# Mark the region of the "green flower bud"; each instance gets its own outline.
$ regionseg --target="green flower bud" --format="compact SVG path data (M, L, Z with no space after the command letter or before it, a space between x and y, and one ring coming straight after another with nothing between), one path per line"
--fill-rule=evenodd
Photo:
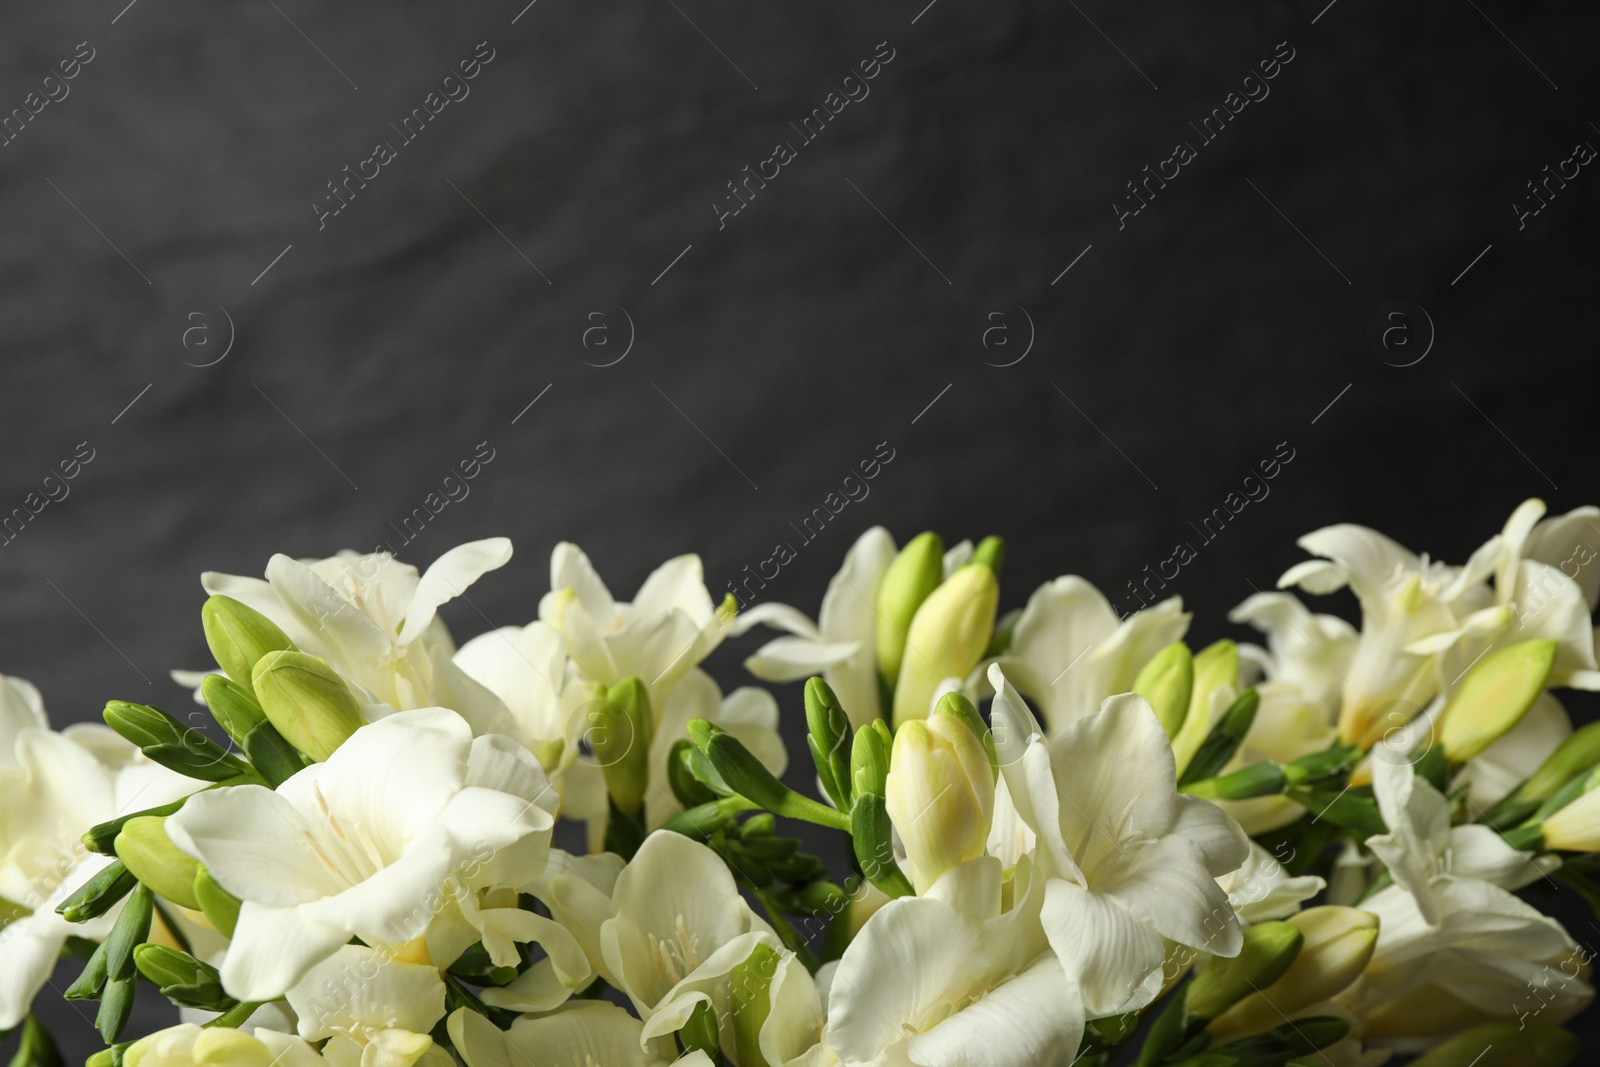
M1447 700L1440 718L1440 742L1451 763L1463 763L1477 755L1515 726L1527 712L1545 687L1559 644L1554 638L1521 642L1488 654L1472 668Z
M694 775L690 761L697 751L687 739L681 738L673 744L668 756L667 767L669 784L675 797L684 808L691 808L702 804L713 803L719 796L709 788Z
M131 1014L136 992L137 976L130 976L124 979L107 982L102 994L96 1018L96 1026L103 1040L108 1044L115 1042L125 1027Z
M211 674L205 677L201 686L201 694L214 719L235 742L241 743L255 726L266 721L266 716L251 690L220 675Z
M1301 951L1303 935L1300 929L1288 922L1263 922L1245 929L1241 952L1233 958L1214 957L1198 972L1189 989L1186 1004L1189 1015L1203 1019L1214 1019L1256 991L1275 982L1284 975Z
M115 842L123 827L134 819L148 817L162 817L175 813L184 805L184 798L171 803L153 808L130 813L96 825L82 835L81 840L89 851L105 855L116 855Z
M850 721L833 690L818 676L807 681L804 695L808 729L807 742L824 791L841 811L848 810L851 800L850 761L851 757L851 732Z
M149 887L141 884L135 887L106 940L105 962L108 982L114 983L131 978L136 974L133 958L133 950L147 939L153 917L154 895Z
M193 893L207 919L217 931L231 939L238 919L241 902L220 886L202 864L194 881Z
M1554 1027L1540 1026L1529 1027L1523 1022L1508 1021L1483 1025L1445 1040L1412 1062L1412 1067L1562 1067L1576 1058L1581 1048L1581 1042L1569 1032Z
M896 727L906 721L927 717L934 692L946 678L964 679L980 661L993 631L1000 589L995 571L985 563L976 561L960 568L930 594L917 611L908 632L906 653L894 694L893 717Z
M761 807L783 816L796 818L848 832L850 828L849 816L791 790L783 784L736 738L703 719L694 719L689 724L687 730L691 740L733 790Z
M199 903L193 892L193 883L199 868L198 861L178 849L165 831L165 818L148 816L129 820L116 838L115 847L116 854L139 881L167 900L190 910L199 910Z
M1560 788L1600 762L1600 721L1581 727L1568 737L1513 794L1517 800L1541 803L1554 795Z
M1179 777L1179 785L1182 786L1216 776L1231 759L1248 734L1259 707L1259 697L1254 689L1248 689L1239 695L1209 732Z
M82 885L79 889L57 906L56 911L70 922L79 923L102 915L127 895L137 883L137 879L120 860L114 860Z
M1219 1039L1267 1031L1297 1012L1330 999L1354 982L1371 960L1379 932L1377 915L1354 908L1338 906L1321 906L1303 910L1287 920L1304 935L1298 955L1278 980L1245 998L1216 1019L1209 1031Z
M597 705L595 727L590 734L590 741L606 782L608 791L619 809L631 814L641 811L649 781L649 759L655 723L648 691L640 679L629 678L612 687Z
M223 991L218 971L185 952L155 944L142 944L134 950L134 963L139 973L159 987L162 995L184 1006L219 1012L225 1011L239 1003Z
M883 795L857 790L851 814L852 847L863 874L870 882L889 897L913 895L913 887L894 859L892 824Z
M892 745L892 736L886 723L881 720L875 720L857 729L851 752L851 769L850 773L854 797L864 793L874 793L880 796L884 795L889 768Z
M105 944L103 940L93 951L80 974L63 993L63 998L67 1000L99 1000L107 978L105 954Z
M943 579L943 542L935 532L925 532L912 539L898 554L887 569L877 592L876 656L879 673L892 684L899 678L909 629L917 610Z
M152 706L112 700L105 707L103 717L108 726L138 747L153 761L188 777L214 782L221 782L251 772L247 763L229 753L198 730L184 724L168 713Z
M991 535L984 538L975 548L971 562L984 565L994 572L997 578L1003 570L1006 549L1004 539L998 536Z
M1194 681L1194 657L1184 642L1175 642L1162 649L1141 669L1134 682L1132 691L1145 698L1151 706L1169 739L1178 735L1187 715Z
M730 974L733 1044L730 1057L737 1067L771 1067L760 1051L759 1035L771 1012L771 986L781 961L779 953L769 945L758 944L747 959L735 966Z
M296 651L296 646L278 626L265 616L229 596L213 595L204 604L201 615L206 641L217 663L234 682L247 690L252 688L254 668L263 657L274 651Z
M252 681L254 691L268 719L283 738L314 761L323 761L363 724L359 704L342 678L325 661L298 651L275 651L267 654L256 663Z
M1192 667L1193 682L1189 704L1181 727L1172 741L1180 777L1212 728L1211 711L1213 693L1219 688L1238 689L1239 656L1236 642L1224 639L1214 643L1193 656Z

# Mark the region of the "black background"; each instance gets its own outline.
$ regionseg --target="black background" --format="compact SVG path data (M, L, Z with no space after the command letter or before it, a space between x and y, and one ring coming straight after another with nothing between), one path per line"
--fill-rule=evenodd
M0 554L0 670L38 683L57 724L95 718L108 696L181 706L166 670L208 663L197 619L202 569L258 575L273 551L313 557L390 542L419 566L460 541L505 533L519 554L445 612L459 637L534 617L554 542L579 541L621 598L669 555L701 552L713 593L786 540L801 550L765 593L813 612L844 550L866 526L1010 539L1003 609L1054 575L1079 572L1125 603L1125 584L1162 558L1284 441L1296 458L1176 579L1201 642L1232 632L1224 612L1300 558L1294 537L1335 520L1372 524L1417 550L1459 563L1529 494L1562 511L1594 499L1595 169L1590 164L1519 230L1524 184L1599 138L1593 6L1483 0L1408 6L1352 0L1207 5L892 3L739 4L718 0L359 3L71 2L9 6L0 16L0 109L10 110L85 40L95 57L0 155L0 514L11 511L84 441L95 458ZM400 122L484 41L494 60L324 228L312 205ZM392 528L484 441L495 457L471 487L403 548ZM789 530L882 442L896 457L811 545ZM1426 329L1413 321L1410 349L1375 353L1364 338L1373 311L1395 299L1423 306L1438 335L1417 364ZM895 57L810 144L792 128L883 43ZM1295 57L1211 144L1192 129L1283 43ZM721 230L713 203L783 140L798 156ZM1113 204L1183 140L1199 155L1121 230ZM729 687L758 635L721 650L708 666ZM793 755L803 762L797 688L781 690Z

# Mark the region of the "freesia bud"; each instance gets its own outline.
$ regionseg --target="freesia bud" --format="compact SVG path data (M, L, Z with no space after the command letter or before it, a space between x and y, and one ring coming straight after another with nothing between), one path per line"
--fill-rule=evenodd
M1462 682L1450 696L1441 715L1441 743L1451 763L1463 763L1477 755L1520 722L1544 688L1554 662L1558 644L1554 638L1521 642L1491 653L1469 670Z
M966 726L982 745L994 776L998 779L999 765L992 732L970 700L958 692L950 692L941 697L931 713L931 717L943 716L952 718Z
M963 679L977 665L987 648L993 630L1000 591L995 571L986 563L976 559L955 572L926 598L913 619L908 634L905 658L895 690L893 708L894 725L927 717L935 690L947 678Z
M654 734L654 718L648 691L639 678L629 678L612 687L598 703L596 729L591 732L590 740L610 794L619 809L631 814L641 810L649 781L649 756Z
M848 810L851 800L850 762L851 756L851 736L849 719L832 688L821 677L814 677L807 682L804 695L808 729L807 742L824 791L841 811Z
M143 944L134 949L134 962L139 974L157 985L163 995L183 1006L221 1012L238 1003L223 991L217 969L196 959L186 952L156 944Z
M1564 741L1514 793L1519 800L1542 802L1552 796L1564 785L1600 761L1600 723L1591 723L1577 730Z
M692 742L701 751L732 790L759 806L777 814L847 831L851 828L848 815L791 790L780 781L736 738L703 719L694 719L688 724L687 731Z
M255 726L267 720L264 712L250 689L220 675L210 674L202 680L201 695L215 720L235 742L241 743Z
M168 713L152 706L112 700L104 708L103 717L108 726L138 747L150 759L185 776L212 782L221 782L251 772L248 764L228 752L198 730L181 722Z
M1220 688L1237 690L1239 670L1239 653L1235 642L1224 639L1214 643L1193 656L1192 671L1193 681L1189 703L1182 725L1172 742L1180 776L1211 730L1211 711L1213 694Z
M193 884L199 868L199 862L177 848L165 831L165 818L147 816L129 820L118 834L115 844L116 854L138 880L164 898L184 908L199 910L199 903L193 892Z
M968 726L952 714L905 722L895 735L885 797L888 814L907 853L908 872L917 893L925 892L947 871L965 861L983 855L994 807L994 771L984 747Z
M261 658L274 651L294 651L297 647L278 626L265 616L235 599L224 595L212 595L203 605L201 615L206 641L217 663L233 681L248 690L252 687L254 668Z
M1580 1040L1567 1031L1551 1026L1529 1026L1524 1022L1507 1021L1480 1026L1441 1042L1413 1062L1411 1067L1561 1067L1575 1059L1581 1048Z
M283 738L314 761L323 761L363 724L359 704L341 677L325 661L297 651L276 651L268 654L257 662L252 679L254 692L268 719Z
M886 724L879 718L857 729L851 753L851 780L855 797L865 793L884 795L890 763L892 736Z
M196 876L193 891L203 913L215 929L227 937L232 937L239 916L241 901L230 894L219 885L202 863Z
M1299 912L1287 920L1303 934L1300 952L1284 974L1270 986L1250 995L1217 1018L1209 1029L1215 1037L1232 1037L1269 1030L1297 1012L1334 997L1357 979L1371 960L1379 932L1377 915L1354 908L1338 906L1320 906Z
M1204 1019L1214 1019L1245 998L1283 977L1302 949L1303 932L1290 922L1260 922L1245 930L1241 951L1233 958L1214 957L1200 970L1188 990L1185 1008L1190 1015Z
M1600 781L1600 768L1580 781L1568 784L1583 790L1579 795L1546 817L1540 826L1529 827L1527 833L1542 829L1542 847L1557 850L1581 852L1600 852L1600 789L1594 788ZM1507 836L1515 848L1537 848L1541 846L1535 841L1524 842L1519 836L1525 832L1520 829ZM1552 801L1568 791L1564 788Z
M1194 658L1184 642L1175 642L1159 651L1140 671L1135 680L1132 691L1145 698L1151 706L1169 739L1177 736L1188 712L1194 680Z
M55 910L69 922L78 923L103 915L135 887L137 879L120 860L114 860L88 880L74 893L57 905Z
M940 583L943 577L944 543L936 533L926 531L909 541L887 568L877 591L876 658L879 672L892 686L899 677L909 629L918 608Z

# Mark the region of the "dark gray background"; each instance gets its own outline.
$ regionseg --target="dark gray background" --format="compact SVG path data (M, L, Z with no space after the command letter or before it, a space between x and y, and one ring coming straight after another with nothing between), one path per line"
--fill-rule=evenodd
M1223 613L1300 557L1293 537L1334 520L1366 523L1458 563L1528 494L1563 510L1594 499L1595 164L1519 231L1513 201L1581 140L1599 146L1593 6L1477 0L1406 6L1356 0L1234 5L977 4L959 0L748 5L716 0L362 4L73 1L9 6L0 17L0 110L17 106L83 40L96 56L0 155L0 513L10 512L85 440L96 458L0 555L0 670L38 683L57 723L94 718L108 696L181 705L166 670L204 665L198 572L260 573L269 555L373 548L484 440L496 458L400 555L421 566L458 541L505 533L519 555L446 613L459 636L534 617L555 541L579 541L621 597L668 555L700 551L714 592L759 560L884 440L896 459L767 590L812 612L843 551L867 525L1011 539L1004 608L1058 573L1083 573L1114 597L1287 440L1296 459L1176 580L1202 641L1233 631ZM324 231L310 205L380 140L484 40L496 58ZM1389 366L1363 340L1373 310L1394 299L1422 305L1438 332L1425 360ZM1190 130L1285 40L1296 57L1211 145ZM885 40L896 57L810 145L791 129ZM1201 149L1172 185L1120 231L1111 204L1183 139ZM782 140L799 156L721 231L712 204ZM1019 364L1028 328L1012 309L1009 348L984 351L973 328L996 302L1026 308L1035 338ZM711 668L729 686L758 636L719 653ZM174 321L199 300L215 310L184 348ZM582 346L594 311L608 314L611 347ZM798 690L779 693L798 738Z

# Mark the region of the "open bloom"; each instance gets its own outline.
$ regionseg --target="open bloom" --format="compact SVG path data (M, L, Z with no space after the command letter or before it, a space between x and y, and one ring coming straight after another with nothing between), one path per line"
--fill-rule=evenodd
M54 908L110 863L112 858L86 851L79 836L99 822L181 798L202 784L151 762L115 733L99 725L75 726L60 733L50 730L36 688L19 679L0 676L0 925L0 1031L17 1026L49 978L68 937L103 940L120 912L120 906L89 922L74 925L57 914Z
M998 662L1007 677L1040 708L1047 729L1052 736L1068 724L1098 711L1106 697L1130 691L1141 668L1162 648L1182 638L1192 617L1182 610L1181 598L1171 598L1121 619L1103 595L1091 583L1077 576L1063 576L1041 586L1032 596L1015 625L1011 646Z
M720 1020L728 1020L732 1002L731 973L760 945L780 947L774 931L747 906L724 862L707 847L678 834L662 830L650 835L617 879L613 896L614 915L599 928L604 971L627 996L644 1022L643 1041L666 1036L683 1027L699 1003L709 1003Z
M123 1062L130 1067L209 1067L226 1063L230 1067L324 1067L329 1062L311 1045L298 1037L259 1028L252 1034L230 1028L206 1028L194 1023L184 1023L152 1034L133 1043L125 1052ZM336 1067L354 1067L359 1061L348 1061Z
M996 665L989 674L996 691L993 713L997 752L1017 813L1038 836L1038 862L1047 880L1041 919L1050 944L1070 980L1079 987L1091 1018L1136 1010L1151 1002L1162 990L1166 940L1218 956L1236 956L1243 942L1238 918L1216 879L1236 870L1249 856L1249 841L1234 821L1209 802L1176 793L1176 761L1165 733L1147 702L1132 693L1108 698L1099 712L1068 723L1047 743L1020 697Z
M997 857L979 857L949 871L923 896L892 899L874 913L845 952L832 978L824 1042L844 1064L913 1064L928 1067L1067 1067L1076 1058L1084 1027L1084 1008L1079 992L1052 951L1039 921L1046 890L1040 874L1024 861L1013 883L1017 899L1012 909L1002 912L1001 863Z
M727 633L732 608L718 609L705 586L701 559L696 555L681 555L662 564L647 578L631 602L617 602L585 554L575 545L564 541L553 550L551 560L551 591L541 599L538 616L565 636L569 654L587 681L610 686L635 676L645 682L655 707L661 707L677 682L715 649Z
M363 690L370 703L383 703L402 710L433 706L450 706L481 729L503 731L509 714L500 701L451 662L455 644L437 613L440 606L460 595L483 574L503 566L512 556L511 542L504 538L491 538L451 548L422 573L385 553L363 555L348 550L328 559L298 561L279 553L268 562L265 580L212 572L201 575L207 593L231 596L271 619L305 652L322 657L348 681Z
M311 969L299 983L288 991L288 1001L298 1019L298 1034L309 1042L325 1041L323 1056L336 1064L391 1067L411 1067L415 1064L449 1063L448 1054L435 1048L429 1032L445 1014L445 989L436 967L408 962L364 946L347 945Z
M396 714L359 730L325 761L305 768L273 791L259 786L232 787L200 793L166 823L175 844L202 862L220 885L243 902L221 975L226 989L243 1000L270 1000L282 994L356 935L371 945L398 947L436 932L435 918L451 918L462 900L474 905L480 885L522 884L542 874L547 852L554 797L535 758L508 739L492 736L475 739L463 718L446 709L423 709ZM465 945L460 935L430 940L420 949L435 965L448 965Z

